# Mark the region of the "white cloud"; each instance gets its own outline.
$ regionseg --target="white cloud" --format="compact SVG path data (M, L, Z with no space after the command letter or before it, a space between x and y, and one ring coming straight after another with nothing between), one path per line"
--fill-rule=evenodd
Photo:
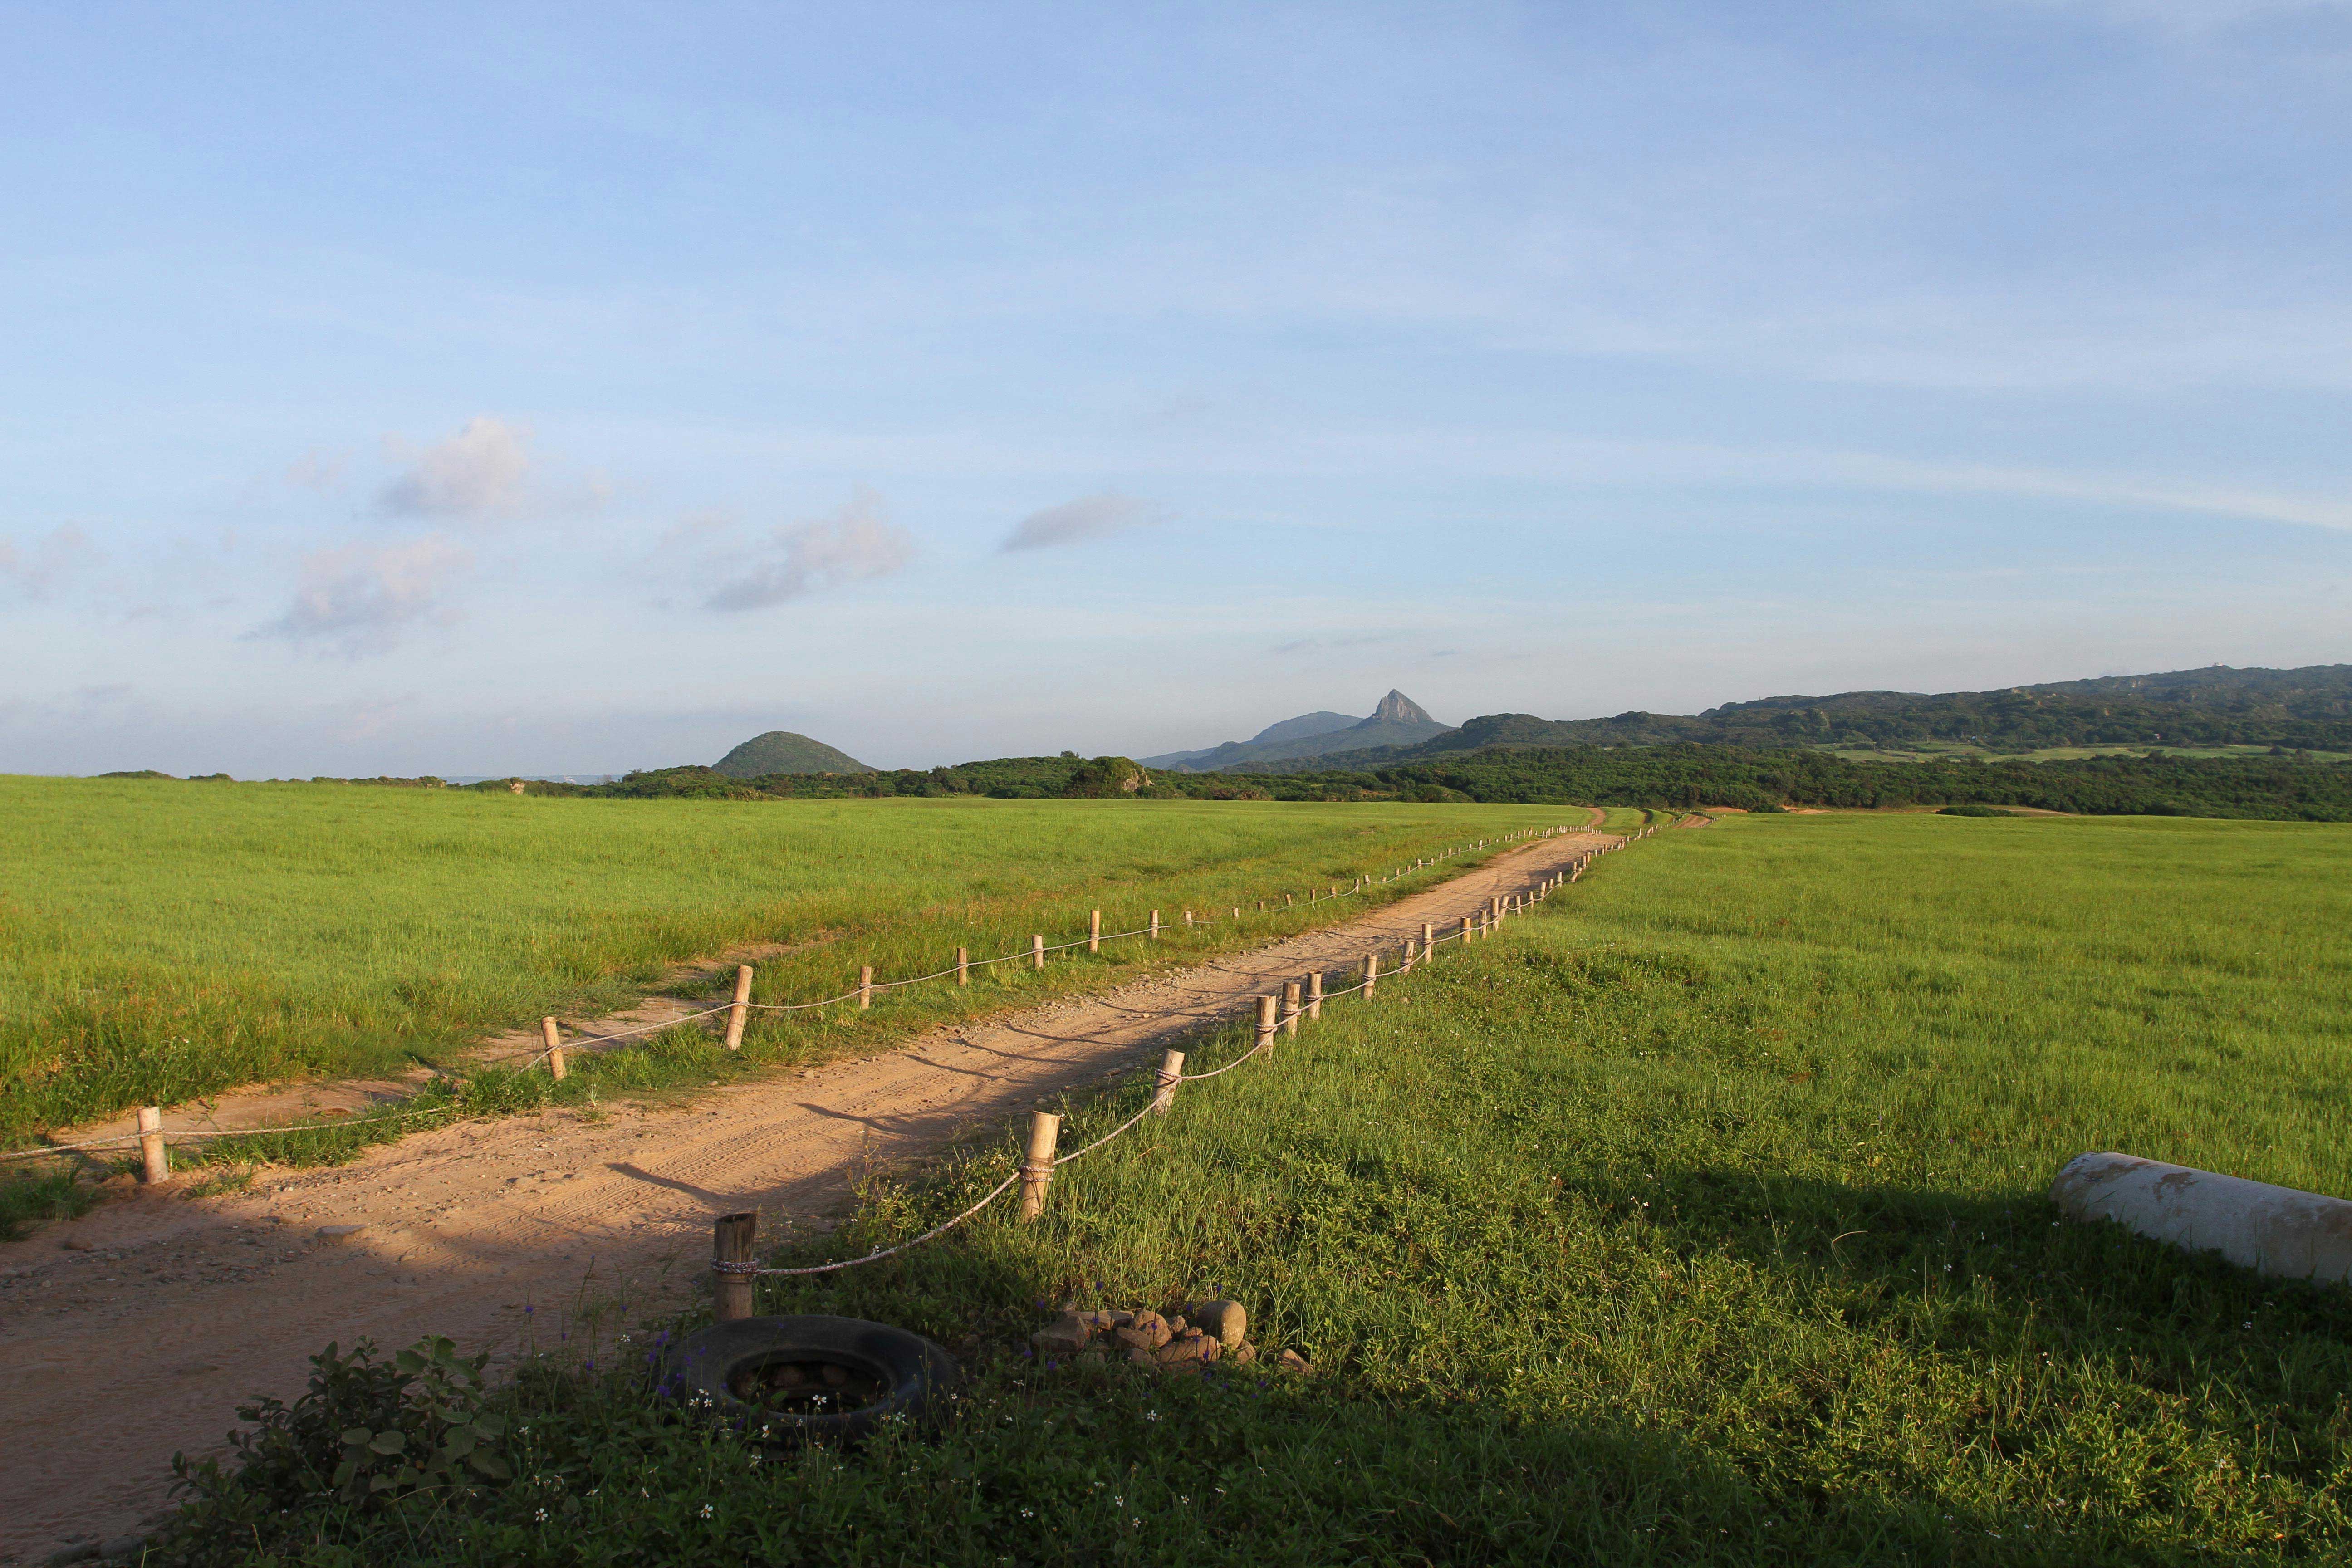
M11 584L27 598L43 599L58 582L78 569L99 560L102 554L81 529L69 523L57 528L24 549L7 541L0 541L0 580Z
M352 658L390 650L404 628L418 622L451 623L457 616L441 603L445 593L472 562L468 551L440 535L430 535L385 547L359 544L312 552L304 558L295 598L283 616L256 630L255 636L279 637L318 651Z
M1167 519L1164 510L1137 499L1106 491L1035 511L1024 518L999 547L1004 552L1055 547L1104 538L1159 524Z
M314 449L306 452L285 468L282 478L285 484L292 488L320 492L331 490L341 484L348 458L348 453L324 453Z
M775 528L770 534L769 558L721 584L705 601L711 609L744 612L796 599L829 586L887 576L907 567L916 554L912 534L890 522L883 497L867 487L858 486L848 502L829 517Z
M475 416L448 439L418 449L394 437L387 440L389 450L407 463L405 470L384 488L380 501L385 510L398 515L471 520L512 516L523 509L532 464L530 429L486 415Z

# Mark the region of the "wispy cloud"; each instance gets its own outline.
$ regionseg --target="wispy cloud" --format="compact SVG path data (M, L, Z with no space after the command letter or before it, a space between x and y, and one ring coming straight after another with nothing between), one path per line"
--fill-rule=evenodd
M1114 492L1102 492L1033 512L1020 521L1001 544L1003 552L1055 547L1114 536L1164 522L1168 514L1159 506Z
M390 651L406 628L419 623L449 624L457 617L444 601L447 591L471 563L470 552L443 536L429 535L404 542L381 546L360 544L312 552L303 559L298 588L286 613L250 635L285 638L310 651L352 658Z
M532 466L529 429L484 414L468 420L459 431L442 441L418 449L395 437L387 440L388 448L405 464L404 470L383 488L380 500L383 510L395 515L470 521L513 516L523 509Z
M831 586L888 576L904 569L917 553L912 534L890 522L885 500L869 487L858 486L848 502L829 517L773 528L764 547L768 558L721 584L705 602L709 608L735 612L763 608L802 597Z
M54 587L76 571L100 559L102 553L81 529L69 523L57 528L24 548L0 539L0 579L27 598L45 599Z

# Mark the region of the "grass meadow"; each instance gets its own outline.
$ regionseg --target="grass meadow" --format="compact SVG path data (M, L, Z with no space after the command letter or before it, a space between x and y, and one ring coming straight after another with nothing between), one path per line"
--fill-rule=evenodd
M140 1103L169 1104L257 1080L390 1072L449 1059L481 1036L551 1015L588 1017L633 997L680 963L751 942L795 949L761 963L756 1000L790 1001L840 993L869 962L885 979L950 964L958 944L981 956L1085 933L1087 910L1101 907L1108 930L1143 924L1150 910L1222 909L1321 889L1484 836L1582 818L1570 807L905 800L743 803L578 800L363 786L0 778L0 1146ZM931 1005L993 1005L1045 989L1099 984L1119 966L1258 940L1331 917L1328 905L1171 933L1154 955L1129 942L1028 978L1001 965L971 995ZM833 1026L762 1026L762 1036L801 1038ZM657 1063L609 1067L613 1082L646 1078ZM1428 886L1427 873L1375 895Z
M1046 1219L1018 1227L1002 1209L906 1258L823 1279L766 1282L759 1310L841 1311L918 1327L972 1358L977 1387L942 1434L757 1460L737 1435L665 1415L643 1393L644 1341L604 1340L602 1367L541 1372L508 1394L530 1484L364 1513L255 1486L197 1509L178 1540L193 1562L1328 1563L2157 1563L2345 1561L2352 1540L2352 1299L2057 1219L2043 1194L2072 1154L2112 1148L2337 1194L2352 1193L2352 829L2234 821L1837 816L1744 817L1636 845L1501 933L1342 1004L1265 1063L1185 1089L1173 1112L1056 1174ZM1190 1384L1033 1359L1022 1347L1046 1303L1163 1306L1216 1294L1246 1303L1257 1343L1310 1356L1308 1378L1222 1367ZM950 1212L1011 1164L1008 1131L932 1170L875 1184L856 1221L794 1258L856 1255ZM1114 1124L1149 1092L1143 1082L1074 1108L1066 1146ZM1242 1047L1230 1033L1194 1052L1205 1067Z

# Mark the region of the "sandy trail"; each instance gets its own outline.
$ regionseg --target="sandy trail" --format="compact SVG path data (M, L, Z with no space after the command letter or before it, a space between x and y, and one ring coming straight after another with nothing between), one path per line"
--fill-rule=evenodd
M863 1161L925 1154L973 1126L1140 1061L1313 968L1338 969L1433 921L1442 927L1615 839L1589 831L1535 840L1435 887L1345 924L1002 1018L942 1027L884 1055L714 1090L692 1105L610 1107L593 1121L572 1111L440 1128L373 1149L341 1168L266 1171L246 1192L186 1201L167 1184L0 1250L0 1563L36 1562L66 1544L131 1533L166 1509L172 1454L220 1452L237 1402L262 1392L290 1399L302 1389L310 1352L368 1336L391 1350L434 1331L508 1360L556 1339L584 1304L654 1308L705 1288L710 1217L756 1207L767 1239L829 1229ZM318 1234L334 1226L362 1227L337 1240Z

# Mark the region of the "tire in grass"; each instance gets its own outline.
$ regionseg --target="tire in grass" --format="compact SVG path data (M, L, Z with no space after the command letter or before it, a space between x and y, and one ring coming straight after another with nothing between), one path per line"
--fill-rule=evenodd
M775 1443L854 1443L887 1424L919 1423L940 1416L961 1385L961 1370L943 1347L910 1331L871 1321L824 1315L751 1318L713 1324L676 1343L665 1361L660 1389L674 1399L742 1421L746 1431Z

